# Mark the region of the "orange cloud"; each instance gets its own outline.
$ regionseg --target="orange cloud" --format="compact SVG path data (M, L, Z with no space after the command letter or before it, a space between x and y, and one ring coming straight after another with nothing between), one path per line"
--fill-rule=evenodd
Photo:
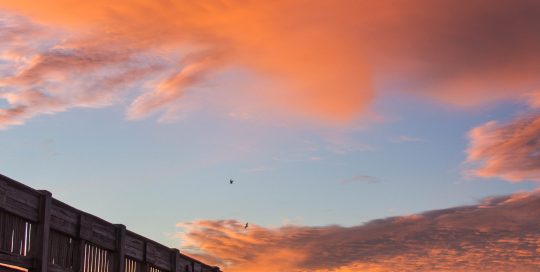
M0 6L8 13L23 14L37 23L63 32L55 45L34 50L37 60L46 59L44 64L28 63L23 72L8 82L15 92L28 89L29 84L43 92L56 97L47 77L53 75L60 85L77 82L82 85L108 77L112 65L118 74L129 73L137 61L156 61L162 69L133 78L123 79L126 85L144 88L128 110L128 117L137 119L163 109L166 116L187 90L207 80L213 74L230 67L241 67L266 78L261 83L275 82L279 88L259 88L252 91L259 94L258 103L291 115L309 117L328 122L346 122L365 113L376 96L375 79L394 82L401 90L424 94L456 105L476 105L503 99L515 99L516 95L529 92L538 86L540 37L535 33L540 27L540 4L536 1L497 1L477 0L468 2L415 0L406 2L391 0L365 2L349 0L332 1L282 0L266 2L229 0L225 1L87 1L53 0L45 2L25 0L0 0ZM184 55L219 51L209 59L219 58L219 63L197 62L182 62ZM67 48L76 56L51 56ZM69 108L80 106L78 101L68 101ZM109 89L100 89L104 93L119 92ZM90 80L86 73L94 74ZM34 116L43 112L36 110Z
M467 163L473 166L472 171L473 174L481 177L497 177L514 182L525 181L540 181L540 115L532 115L522 116L510 122L506 123L499 123L492 121L473 129L469 132L470 144L468 151Z
M535 91L537 92L532 92L528 94L527 93L529 105L532 108L540 108L540 91Z
M153 91L144 94L135 99L129 108L127 114L130 119L138 119L158 110L161 110L169 106L181 97L185 88L203 80L210 71L215 70L223 63L222 58L218 52L206 52L187 59L180 71L162 81L155 87ZM174 106L173 109L169 109L170 111L174 110Z
M531 192L487 199L479 205L461 207L432 211L417 215L376 220L361 226L349 227L332 226L320 227L286 226L274 229L251 225L246 231L241 223L233 220L213 221L204 220L180 224L187 231L180 234L185 246L199 248L198 257L205 258L221 265L224 270L234 272L261 271L442 271L537 271L540 266L540 230L536 227L540 222L540 192Z
M0 97L10 104L8 108L0 109L0 128L22 124L28 119L41 114L51 114L64 111L76 107L101 107L115 103L130 88L134 87L151 75L155 75L164 69L164 65L153 60L145 59L145 55L141 54L135 56L133 52L117 44L109 37L91 40L87 37L65 41L58 43L54 35L50 37L45 35L55 33L19 17L7 15L5 21L0 20L0 24L6 24L5 28L0 28L0 36L5 38L11 43L0 46L0 62L6 63L4 67L0 66Z
M0 128L21 124L26 120L36 115L60 112L76 107L100 107L112 104L130 87L141 81L145 77L155 73L162 68L158 63L141 63L128 53L120 54L117 50L114 53L103 48L81 47L65 43L62 47L54 47L45 52L32 57L24 56L20 57L22 65L14 64L12 68L17 68L13 74L0 79L0 96L9 104L9 108L0 110Z

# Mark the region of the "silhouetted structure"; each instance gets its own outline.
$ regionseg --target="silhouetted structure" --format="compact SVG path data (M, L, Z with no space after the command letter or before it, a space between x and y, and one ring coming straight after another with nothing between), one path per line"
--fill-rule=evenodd
M26 268L30 271L50 272L220 272L220 267L212 267L180 253L179 249L172 249L130 231L123 225L110 223L95 216L81 211L53 198L49 191L38 191L4 176L0 174L0 263ZM0 266L0 271L10 271L10 269Z

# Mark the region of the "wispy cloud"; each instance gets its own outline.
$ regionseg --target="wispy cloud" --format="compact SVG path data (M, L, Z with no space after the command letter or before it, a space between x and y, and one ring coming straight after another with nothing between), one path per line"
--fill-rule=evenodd
M164 68L162 64L144 59L142 54L135 56L132 52L121 46L110 37L75 38L64 41L49 42L43 35L35 35L35 31L30 30L15 34L13 30L19 28L45 30L28 21L16 17L10 21L12 28L4 28L0 30L0 36L9 36L18 35L11 39L18 42L18 46L28 50L20 50L17 58L8 59L5 64L7 67L0 76L0 97L6 101L9 106L0 110L0 128L22 124L28 119L40 114L52 114L78 107L88 107L95 108L107 106L115 103L132 86ZM35 41L40 38L44 40Z
M496 177L514 182L525 181L540 181L540 115L536 114L529 114L517 118L507 123L500 123L495 121L491 121L473 129L469 133L470 145L467 151L467 157L466 164L469 166L471 174L481 177Z
M130 90L135 89L141 93L127 110L127 118L138 119L162 111L162 119L168 119L187 90L207 80L218 72L233 66L248 70L264 78L254 92L252 104L266 105L252 109L272 109L268 113L314 118L319 121L340 124L368 114L377 91L372 80L379 77L399 82L404 91L420 93L448 103L465 106L478 105L504 99L514 99L538 87L540 38L535 33L540 27L540 4L536 1L500 1L476 0L465 5L452 1L400 1L390 0L363 2L348 0L334 2L305 0L260 2L256 1L179 1L173 2L140 0L133 2L95 0L84 3L58 0L44 2L1 0L2 17L19 18L26 15L29 19L2 21L0 31L4 58L16 75L2 74L1 92L16 96L29 91L44 94L35 104L14 104L2 111L2 127L25 122L34 116L64 111L76 107L98 107L114 104ZM276 88L261 86L269 82L275 82ZM36 35L34 29L38 29L47 35ZM200 56L183 62L188 55Z
M391 218L373 221L361 226L349 227L334 226L312 227L289 225L278 228L266 228L251 224L249 229L245 230L242 223L233 220L213 221L204 220L179 224L186 231L179 234L186 246L199 248L198 257L209 259L231 272L263 271L536 271L540 265L540 230L536 227L540 222L540 194L535 192L486 199L476 206L468 206L432 211L416 215Z
M340 180L340 183L345 183L343 184L352 183L379 183L382 181L378 178L373 176L365 175L357 175L352 177Z
M192 86L201 81L212 71L216 69L223 64L223 57L217 52L205 52L199 54L190 56L183 61L183 66L179 72L173 74L164 80L158 83L154 90L146 93L136 98L130 106L127 113L129 119L139 119L159 110L169 110L164 116L170 116L171 105L181 97L186 88Z

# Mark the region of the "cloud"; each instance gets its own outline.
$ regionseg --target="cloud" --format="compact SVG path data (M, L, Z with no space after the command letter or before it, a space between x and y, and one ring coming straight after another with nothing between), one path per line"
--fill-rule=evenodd
M531 113L527 115L521 116L507 123L499 123L494 120L472 129L469 133L470 144L467 153L467 158L466 163L471 167L470 171L475 175L481 177L496 177L514 182L525 181L540 181L540 115Z
M527 93L529 105L532 108L540 108L540 91L535 91L537 92L532 92L528 94Z
M16 17L10 20L11 27L0 30L0 36L12 37L11 41L18 41L18 47L25 50L16 50L18 54L12 53L13 48L7 48L3 55L8 57L4 58L6 68L0 72L0 97L7 102L8 107L0 109L0 128L5 128L12 125L19 125L36 115L57 113L76 107L88 107L95 108L107 106L116 103L128 89L149 76L163 69L165 65L145 58L143 54L135 55L130 51L114 43L111 38L89 37L82 39L75 38L61 42L49 41L50 37L43 37L36 34L38 30L47 32L35 24L20 18ZM15 29L28 29L30 30L16 33Z
M201 258L206 258L232 272L253 271L454 271L537 271L540 266L540 232L538 228L540 213L540 192L530 192L486 199L478 205L452 208L427 212L416 215L396 217L373 221L361 226L347 227L335 226L313 227L289 225L278 228L267 228L250 224L250 229L244 230L242 223L234 220L208 221L204 220L179 224L186 231L179 234L186 246L200 248L194 254Z
M89 105L94 107L117 103L117 99L128 96L123 93L135 87L140 94L127 109L128 118L137 119L162 111L165 117L178 106L186 90L211 79L213 75L231 67L240 67L261 76L252 92L256 94L250 104L260 104L263 108L293 116L313 118L322 122L341 123L368 116L371 103L377 95L376 83L380 80L394 82L403 91L419 93L447 103L463 106L474 106L505 99L515 99L537 88L540 71L540 37L535 33L540 27L540 3L536 1L477 0L468 2L415 0L406 2L389 0L367 2L347 0L329 2L300 0L290 1L152 1L77 1L53 0L41 3L25 0L0 0L0 8L9 16L25 16L30 19L18 21L19 28L26 29L33 24L45 29L46 33L54 33L56 38L28 46L24 54L34 60L23 65L11 59L12 66L18 66L22 71L1 84L11 86L9 92L14 93L35 89L63 102L63 107L42 109L27 104L24 117L15 117L16 105L10 108L3 114L13 114L11 123L21 123L33 116ZM111 77L122 86L85 86L92 83L105 81ZM4 47L19 47L17 39L10 38ZM93 101L88 102L86 97L66 100L74 92L76 97L92 94ZM161 68L137 70L149 62ZM27 42L35 35L24 31L20 33ZM186 55L205 55L183 63ZM4 31L0 36L13 35ZM58 88L69 90L61 93Z
M171 110L170 106L182 96L185 88L193 85L203 80L206 75L210 72L217 69L222 62L222 56L216 52L206 52L195 56L191 56L186 60L184 65L179 72L175 73L159 83L157 85L152 92L148 92L136 98L130 106L127 113L129 119L139 119L146 116L150 113L168 108L169 106L169 114ZM165 116L171 115L167 114Z
M341 180L340 183L379 183L381 180L379 178L367 175L356 175L356 176L349 178Z

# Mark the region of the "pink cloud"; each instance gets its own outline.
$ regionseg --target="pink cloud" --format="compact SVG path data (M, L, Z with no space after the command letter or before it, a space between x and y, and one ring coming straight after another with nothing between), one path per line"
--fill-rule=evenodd
M169 113L172 105L181 97L186 88L202 81L212 71L216 70L223 62L223 57L217 52L206 52L186 58L180 71L170 76L157 84L153 91L145 93L136 98L130 106L127 113L129 119L139 119L146 116L155 111L169 108Z
M537 92L532 92L527 95L528 97L529 104L531 108L540 108L540 91L535 91Z
M525 181L540 181L540 116L536 114L529 114L531 115L522 116L506 123L500 123L492 121L473 129L469 132L470 145L467 151L467 162L471 167L472 174L481 177L496 177L514 182Z
M139 119L155 112L164 112L165 116L180 103L186 90L205 81L228 67L240 67L262 76L261 85L271 82L280 88L255 88L252 104L260 104L263 108L293 116L308 117L324 122L341 124L369 114L371 102L376 98L375 78L393 81L404 91L422 94L443 102L461 106L475 106L505 99L514 100L538 87L540 37L534 33L540 28L540 4L536 1L499 1L475 0L464 4L453 1L399 1L389 0L366 2L347 0L334 2L305 0L260 2L254 1L186 1L170 2L138 0L129 3L97 0L83 3L76 1L53 0L41 3L24 0L0 0L0 6L6 10L2 14L21 14L31 19L20 21L18 29L25 29L34 24L59 31L58 38L48 46L28 46L25 55L35 57L20 68L21 72L2 81L2 86L10 85L10 93L35 89L54 98L60 96L67 105L56 112L79 106L100 106L112 104L130 88L137 88L141 93L127 110L128 118ZM92 82L106 81L110 77L124 83L119 86L88 91ZM185 55L217 51L198 60L180 61ZM33 116L52 112L38 110L27 104L32 114L15 122L21 123ZM65 100L65 96L78 96L91 93L94 100L89 102L82 98ZM161 68L143 72L137 68L147 62ZM20 39L9 38L7 47L18 47ZM142 73L137 77L118 79L134 70ZM21 31L24 42L35 35ZM16 37L4 29L0 36Z
M537 227L540 216L540 195L537 191L487 199L482 204L427 212L412 216L396 217L373 221L361 226L347 227L334 226L312 227L290 225L277 228L267 228L251 224L247 231L243 227L243 223L232 220L212 221L202 220L178 225L186 230L179 234L186 246L199 249L196 255L219 264L226 270L232 272L255 271L455 271L536 271L540 265L540 233Z
M26 120L38 115L59 113L77 107L89 107L96 108L115 104L126 91L149 76L163 70L163 65L154 61L140 60L141 56L134 56L132 52L116 46L107 39L93 38L91 42L74 38L66 41L56 42L37 34L33 29L44 31L34 24L25 20L16 18L9 22L12 27L0 30L0 36L11 37L11 41L17 41L17 48L25 48L13 53L4 54L7 63L4 72L0 71L0 97L7 102L8 107L0 110L0 128L23 124ZM16 32L15 29L31 29L27 31ZM37 39L42 41L32 40L32 37Z

